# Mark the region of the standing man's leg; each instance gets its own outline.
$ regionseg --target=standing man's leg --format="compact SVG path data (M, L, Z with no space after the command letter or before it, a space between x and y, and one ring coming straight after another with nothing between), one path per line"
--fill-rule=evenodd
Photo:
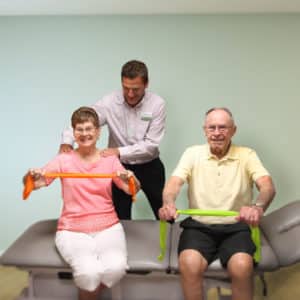
M163 164L159 158L154 159L154 160L147 163L134 165L127 164L123 164L124 168L128 169L134 172L135 175L141 184L141 188L145 194L149 202L156 219L159 219L158 212L162 205L162 192L164 187L165 181L165 169ZM131 219L132 197L119 189L113 184L112 190L113 200L119 219Z
M120 189L114 184L112 186L112 192L113 202L119 219L124 220L129 220L132 218L131 217L132 197L124 192Z
M157 158L152 161L141 165L137 167L137 171L136 176L140 180L141 184L141 188L145 194L149 202L156 219L159 219L158 211L162 206L162 192L164 187L165 181L165 169L163 164L159 158Z

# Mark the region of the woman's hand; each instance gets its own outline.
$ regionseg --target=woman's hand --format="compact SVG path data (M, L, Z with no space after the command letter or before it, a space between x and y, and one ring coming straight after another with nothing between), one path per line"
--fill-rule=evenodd
M131 170L122 170L124 171L119 171L117 172L117 176L125 183L124 187L122 189L128 194L132 194L132 192L129 186L129 179L132 178L133 178L134 184L134 192L136 193L139 191L140 187L140 183L139 181Z
M35 168L36 169L30 168L23 178L23 184L25 184L25 181L27 176L31 176L34 182L34 188L37 189L41 187L46 186L46 180L44 176L45 173L46 172L41 169Z
M117 175L123 182L128 183L130 177L134 177L134 173L132 171L128 170L123 170L125 171L119 171L118 170Z

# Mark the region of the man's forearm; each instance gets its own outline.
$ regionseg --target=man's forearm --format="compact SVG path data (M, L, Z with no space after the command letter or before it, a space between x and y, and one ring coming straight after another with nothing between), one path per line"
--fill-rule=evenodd
M266 211L269 206L274 198L276 193L275 190L276 189L272 186L268 187L265 187L260 189L259 193L256 198L255 204L263 209L263 211Z
M259 189L259 193L256 199L255 204L260 207L262 207L265 212L274 198L276 193L275 188L273 184L272 180L269 176L269 178L264 178L258 183Z
M143 140L131 145L122 146L118 147L120 155L121 160L135 160L135 159L148 161L152 160L158 156L159 155L158 144L154 144Z
M164 191L163 194L163 204L166 205L170 204L174 204L176 200L178 194L174 192L170 191Z
M166 184L166 185L163 191L163 204L166 205L170 204L174 204L178 195L180 192L181 187L183 183L183 180L178 177L172 176L169 180Z
M275 195L275 191L269 190L264 190L259 193L256 199L255 205L262 207L264 211L266 211L273 199Z

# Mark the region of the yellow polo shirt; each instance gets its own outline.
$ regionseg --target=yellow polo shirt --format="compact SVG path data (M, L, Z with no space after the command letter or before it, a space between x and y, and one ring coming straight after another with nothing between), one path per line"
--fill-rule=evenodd
M231 145L227 154L220 160L210 153L209 144L192 146L186 149L172 175L179 177L188 183L188 190L189 208L195 209L212 210L230 210L239 211L241 207L252 203L253 195L253 183L260 177L269 175L268 171L264 168L255 151L249 148ZM236 222L235 217L217 217L195 216L194 219L207 224L226 224Z

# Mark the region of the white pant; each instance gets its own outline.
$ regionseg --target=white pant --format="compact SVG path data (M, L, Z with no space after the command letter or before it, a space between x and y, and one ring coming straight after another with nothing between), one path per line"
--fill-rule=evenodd
M89 291L94 291L102 282L105 286L110 287L120 280L125 274L127 267L127 252L125 236L122 224L118 223L111 227L102 231L88 234L84 233L67 231L57 231L55 240L56 246L65 261L71 266L75 283L78 288Z

